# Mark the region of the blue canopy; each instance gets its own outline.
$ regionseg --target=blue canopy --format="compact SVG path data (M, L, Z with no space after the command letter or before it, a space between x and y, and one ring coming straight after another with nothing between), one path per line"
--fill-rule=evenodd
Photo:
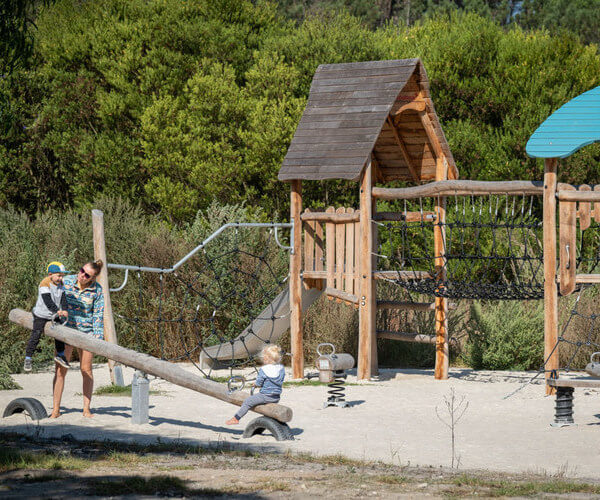
M545 158L566 158L581 148L592 143L600 140L600 86L582 94L563 105L542 123L532 135L526 145L526 152L530 157Z

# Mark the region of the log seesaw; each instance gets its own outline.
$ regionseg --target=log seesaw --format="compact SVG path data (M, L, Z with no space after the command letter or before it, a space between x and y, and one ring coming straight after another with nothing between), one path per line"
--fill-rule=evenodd
M222 384L187 371L176 364L108 342L100 340L71 328L48 321L44 331L47 336L63 341L67 344L93 353L143 372L163 379L167 381L234 405L241 406L250 393L242 391L231 392ZM271 403L257 406L252 410L262 415L249 423L244 432L244 437L250 437L255 434L260 434L266 430L270 431L278 441L293 440L293 436L287 424L292 418L292 410L286 406ZM3 417L18 412L28 412L32 418L37 420L46 416L44 412L38 411L44 406L33 398L20 398L8 404ZM20 309L12 309L9 314L9 320L28 329L32 329L33 321L31 312Z

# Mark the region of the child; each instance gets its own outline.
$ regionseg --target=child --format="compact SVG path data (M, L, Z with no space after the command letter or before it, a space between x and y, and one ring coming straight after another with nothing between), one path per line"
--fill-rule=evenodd
M63 277L67 272L63 264L55 261L50 263L46 269L48 276L41 281L38 290L38 295L36 304L32 311L33 317L33 327L31 335L26 348L26 355L24 363L24 371L29 372L32 370L32 357L36 349L45 326L55 315L63 322L68 318L66 298L64 294L63 281ZM64 354L65 344L61 341L55 340L56 355L54 361L64 367L69 368L70 366Z
M280 347L276 345L269 345L262 350L262 358L264 365L259 371L257 378L254 385L260 388L260 392L245 399L241 407L235 415L225 423L228 425L235 425L250 409L262 404L279 402L285 373L284 367L281 363L282 355L282 351Z

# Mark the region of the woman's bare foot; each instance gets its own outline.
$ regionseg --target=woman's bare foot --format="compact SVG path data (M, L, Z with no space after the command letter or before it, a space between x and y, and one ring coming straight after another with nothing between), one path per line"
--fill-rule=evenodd
M84 409L83 412L83 416L87 418L92 418L94 416L90 410L89 409L87 410Z
M237 418L233 417L232 418L226 421L226 425L234 425L239 423L239 420Z
M52 419L59 418L61 415L59 410L53 410L49 418L54 418Z

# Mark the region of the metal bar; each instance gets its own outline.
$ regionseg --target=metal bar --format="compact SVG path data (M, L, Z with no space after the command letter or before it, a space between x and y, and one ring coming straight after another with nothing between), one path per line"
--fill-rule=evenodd
M175 271L188 260L201 250L211 241L228 228L252 227L275 228L294 228L293 220L291 223L229 223L222 226L208 237L199 245L190 252L174 265L170 268L158 268L108 263L107 267L111 269L116 269L138 271L150 272L167 274Z

